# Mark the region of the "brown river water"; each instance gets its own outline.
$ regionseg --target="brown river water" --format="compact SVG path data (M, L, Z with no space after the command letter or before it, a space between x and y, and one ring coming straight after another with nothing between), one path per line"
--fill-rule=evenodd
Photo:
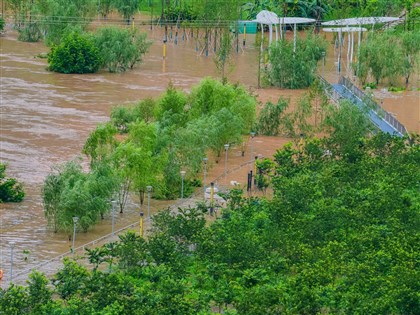
M187 91L204 76L218 76L211 57L198 56L193 43L180 41L180 45L168 44L166 61L162 60L162 30L157 28L148 35L155 40L143 63L134 70L120 74L111 74L105 71L90 75L64 75L46 71L47 60L33 57L38 54L47 52L48 48L41 43L21 43L16 40L16 34L9 32L0 38L0 87L1 91L0 134L0 159L8 164L8 174L25 183L26 199L20 204L0 204L0 268L8 274L10 266L10 241L16 242L14 253L14 273L69 250L71 245L66 235L53 233L47 229L40 194L42 182L54 164L60 164L78 156L89 133L98 123L107 121L112 106L159 95L167 86L170 81L177 87ZM275 100L281 95L295 99L303 91L287 91L275 89L257 89L257 50L253 47L254 37L248 36L247 47L236 56L234 69L229 75L230 81L239 81L255 91L261 101ZM383 100L384 107L393 112L410 131L419 132L420 108L418 91L396 94L379 91L377 97ZM76 239L76 246L84 244L110 232L111 219L107 218L87 233L79 233ZM117 219L117 228L127 225L137 219L137 212L133 206ZM336 79L332 55L327 60L325 72L331 82ZM155 210L169 204L154 202L151 207ZM30 251L25 261L24 249Z

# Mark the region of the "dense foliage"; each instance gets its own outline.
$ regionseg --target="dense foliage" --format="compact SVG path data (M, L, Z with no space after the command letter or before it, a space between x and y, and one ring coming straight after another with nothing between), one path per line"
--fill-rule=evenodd
M4 30L5 22L4 18L2 17L0 17L0 32L2 32Z
M352 158L336 144L334 138L307 140L297 147L287 145L276 153L274 167L268 163L266 168L272 168L274 199L241 198L234 190L230 196L228 206L214 223L205 225L204 208L180 209L176 214L164 210L154 217L152 230L146 240L132 233L121 235L119 241L97 249L88 250L87 256L93 267L92 271L71 261L66 261L63 269L55 275L52 288L45 286L46 280L34 273L27 288L15 286L0 291L0 309L12 314L39 310L37 314L47 314L40 304L47 305L50 313L61 314L237 314L418 314L420 310L419 291L419 271L420 235L418 229L420 222L420 197L418 184L420 180L420 139L395 138L382 133L369 138L362 138L350 148ZM57 294L57 299L50 299L53 293Z
M98 48L101 56L101 67L106 68L111 72L122 72L133 68L136 64L141 63L142 57L148 50L151 44L146 38L146 33L139 33L133 30L119 28L117 27L106 27L99 30L95 35L95 44Z
M64 165L55 169L54 172L50 173L45 180L42 192L45 214L49 224L55 232L59 231L70 232L73 230L73 217L79 217L78 228L85 232L110 210L110 200L116 188L117 183L116 179L112 176L110 167L104 163L97 163L88 174L83 172L80 164L75 161L70 161Z
M297 39L295 49L293 41L286 41L284 40L275 42L270 46L269 57L269 64L266 70L266 74L269 84L279 87L294 89L309 87L314 80L317 67L317 62L322 58L322 54L326 49L326 42L320 37L316 35L308 35L306 39Z
M58 46L54 46L48 56L49 70L62 73L76 73L80 74L87 73L94 73L100 69L101 59L100 53L94 42L92 37L86 34L82 34L78 32L72 32L65 37Z
M185 179L184 196L190 194L195 186L200 185L201 172L203 165L202 159L212 150L218 160L225 144L241 144L243 140L242 135L248 135L255 121L256 99L241 86L222 83L209 78L204 80L188 94L176 89L171 84L158 100L146 99L134 105L117 107L112 110L110 123L100 124L89 136L82 151L89 158L91 169L89 173L82 172L80 165L72 162L58 169L49 175L44 182L43 195L45 213L49 223L56 230L69 231L72 225L72 217L76 215L82 218L80 227L84 230L96 222L99 217L110 210L109 198L115 197L119 204L120 212L123 212L130 191L136 193L142 207L147 186L153 186L153 197L158 198L173 199L179 197L181 182L181 169L187 172ZM82 207L78 207L77 201L85 200ZM124 133L125 137L116 137L116 132Z
M17 181L17 179L13 178L6 177L6 164L0 162L0 202L18 202L22 201L25 195L22 184Z
M371 76L377 84L386 79L390 85L398 85L402 77L405 79L405 84L408 85L410 77L418 68L420 64L420 33L415 31L409 32L402 32L388 31L388 32L369 34L368 38L363 42L360 48L360 53L357 64L355 64L356 74L364 85Z

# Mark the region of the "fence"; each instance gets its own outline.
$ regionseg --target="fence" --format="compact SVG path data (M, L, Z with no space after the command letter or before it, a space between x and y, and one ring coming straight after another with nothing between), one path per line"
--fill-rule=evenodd
M75 257L80 262L87 259L83 256L85 249L102 244L104 244L114 239L117 239L118 235L123 232L138 227L139 223L138 221L117 230L112 233L103 236L99 238L75 248L73 253L72 251L68 251L60 255L14 274L12 283L24 285L28 276L33 270L37 270L43 272L48 276L50 276L56 272L62 265L63 259L67 257ZM188 198L179 200L169 207L172 211L176 211L177 208L182 207L193 206L200 200L203 193L201 187ZM218 176L213 180L216 184L221 192L225 192L229 190L227 185L223 186L218 183L222 178L237 171L255 161L251 160L241 164L234 168L227 170L227 172ZM3 278L2 287L8 287L7 279ZM146 223L150 224L150 220Z
M343 76L340 76L339 83L345 87L359 99L361 103L365 104L367 106L381 118L385 121L402 135L408 134L406 128L393 116L385 110L372 99L371 96L367 95L356 86L348 79Z
M332 85L321 76L318 75L317 77L321 84L328 98L332 100L334 103L338 104L339 102L342 98L340 94L334 89Z

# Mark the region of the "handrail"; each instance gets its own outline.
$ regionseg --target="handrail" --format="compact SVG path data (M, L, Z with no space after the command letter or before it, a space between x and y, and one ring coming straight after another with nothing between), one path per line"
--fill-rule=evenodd
M317 78L320 82L326 94L334 103L338 104L342 97L333 87L326 79L319 75L317 75Z
M401 123L393 116L379 105L368 95L362 91L347 78L341 75L339 79L339 84L343 85L346 88L358 98L365 105L374 112L402 135L408 134L408 132L403 124Z
M43 262L42 262L31 267L25 269L18 273L14 274L14 281L20 277L27 275L33 270L38 270L43 267L54 262L60 261L64 258L72 255L73 253L72 251L68 251ZM110 233L75 248L74 249L74 254L75 253L81 250L85 250L89 246L97 244L102 241L109 239L115 235L117 235L124 231L129 229L139 224L138 222L134 222L124 227L114 231L114 234ZM177 201L168 208L172 209L176 209L184 203L192 200L202 194L202 190L199 190L186 199L181 199ZM245 166L250 164L254 162L254 160L251 160L241 164L233 169L227 170L226 175L234 172L240 169ZM216 182L225 176L225 172L215 178L212 182Z

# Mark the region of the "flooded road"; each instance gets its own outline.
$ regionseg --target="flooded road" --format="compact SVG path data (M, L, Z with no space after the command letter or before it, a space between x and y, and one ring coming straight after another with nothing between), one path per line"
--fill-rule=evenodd
M106 71L90 75L64 75L46 71L46 59L34 58L38 54L47 52L48 48L41 43L30 44L16 41L16 35L10 32L0 39L0 87L1 91L0 134L0 160L8 164L8 175L16 177L25 184L26 197L24 202L16 204L0 204L0 267L7 272L10 264L10 242L15 241L15 268L16 272L48 258L68 251L71 246L66 235L53 233L46 228L40 193L42 182L53 165L63 163L78 156L90 131L94 129L97 123L107 121L112 106L134 101L148 97L155 97L165 90L170 80L178 88L187 90L206 76L218 76L212 57L198 56L193 43L180 41L180 45L168 44L167 60L162 61L162 30L158 28L149 34L155 41L142 64L133 71L120 74L111 74ZM254 37L249 36L245 51L236 57L234 71L228 75L231 81L238 81L255 90L257 83L257 50L253 47ZM419 115L418 92L408 92L410 97L404 97L404 105L401 101L401 94L384 96L384 106L390 106L402 123L406 123L409 130L419 132ZM87 233L80 233L76 239L76 247L110 232L110 222L109 217ZM276 101L279 95L295 98L303 91L283 91L276 89L257 90L261 100L269 100ZM117 228L127 225L137 218L135 207L128 211L117 219ZM334 74L333 57L327 60L326 73ZM154 201L152 205L154 210L165 205ZM24 259L23 250L29 250L28 259Z

